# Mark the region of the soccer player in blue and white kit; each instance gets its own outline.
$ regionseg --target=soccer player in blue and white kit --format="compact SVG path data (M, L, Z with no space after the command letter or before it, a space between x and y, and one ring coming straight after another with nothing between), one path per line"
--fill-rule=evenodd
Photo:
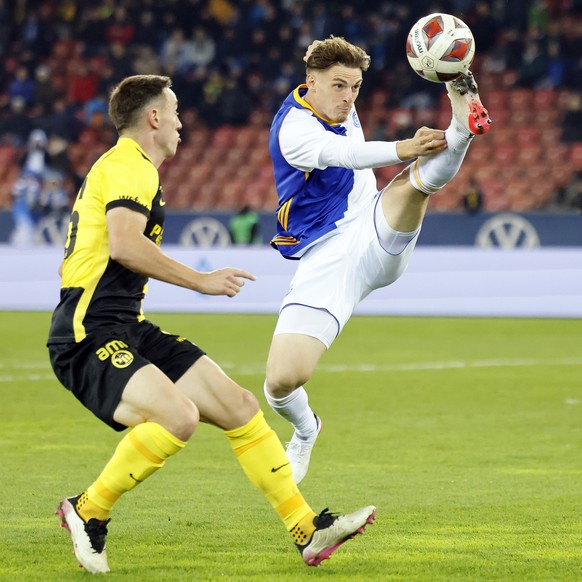
M279 201L277 235L270 243L287 259L301 259L289 292L283 300L267 362L265 396L272 409L291 423L295 430L286 450L297 484L306 476L313 446L323 424L310 408L304 386L312 375L320 359L341 331L357 305L372 291L391 284L403 273L417 241L430 196L447 184L457 173L473 137L486 132L491 124L487 110L482 105L471 72L446 84L452 107L452 120L446 131L423 127L410 139L394 142L366 142L354 105L362 83L362 73L368 69L371 60L363 50L340 37L313 42L306 53L306 83L296 88L286 99L273 120L269 143ZM372 168L397 164L409 159L412 163L379 192Z

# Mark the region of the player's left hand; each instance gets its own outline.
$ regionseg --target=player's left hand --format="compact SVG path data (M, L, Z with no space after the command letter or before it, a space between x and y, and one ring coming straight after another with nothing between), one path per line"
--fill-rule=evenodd
M413 138L400 141L397 142L397 152L400 159L405 160L427 155L433 155L446 149L447 145L444 131L425 127L421 127L415 134Z
M234 297L240 290L245 283L244 279L255 281L256 277L252 274L243 270L234 268L225 268L207 273L201 273L200 283L197 290L202 293L210 295L225 295L229 297Z

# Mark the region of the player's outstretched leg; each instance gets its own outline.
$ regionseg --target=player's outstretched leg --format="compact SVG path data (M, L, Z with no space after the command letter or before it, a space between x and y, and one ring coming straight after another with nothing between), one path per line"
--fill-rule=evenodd
M298 485L304 478L308 471L312 451L316 440L322 428L322 422L320 418L314 414L317 426L316 432L308 439L301 438L295 431L291 439L287 444L286 449L286 455L290 462L294 480Z
M487 109L483 106L478 93L478 87L472 72L468 71L466 74L462 74L454 80L446 83L446 87L452 106L454 116L458 123L472 135L477 135L486 133L490 128L492 122L489 116Z
M105 542L109 520L102 521L95 518L84 521L78 514L75 508L77 497L67 498L60 503L56 512L61 519L61 526L69 531L73 544L74 553L81 566L91 573L108 573L109 569L105 547Z
M409 166L409 176L410 182L414 188L428 195L436 193L448 183L458 172L468 149L474 137L486 133L490 128L492 123L487 110L483 105L479 96L477 85L471 71L445 84L452 107L452 118L451 123L445 132L445 137L448 145L447 149L433 156L424 156L419 158Z
M326 508L312 520L315 530L307 542L303 544L296 544L305 563L310 566L317 566L332 555L335 550L346 541L364 532L366 525L374 522L376 507L368 506L349 514L343 515L332 515Z

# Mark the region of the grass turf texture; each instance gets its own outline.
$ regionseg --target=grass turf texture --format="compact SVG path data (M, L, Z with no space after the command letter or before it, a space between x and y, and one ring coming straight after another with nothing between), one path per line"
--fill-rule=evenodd
M324 429L314 450L311 471L300 487L315 510L349 511L369 503L378 505L377 522L316 570L305 567L275 513L246 480L220 430L202 425L188 447L143 485L121 499L114 511L107 543L112 580L332 580L582 580L582 386L581 321L569 320L373 318L354 318L325 358L310 387L311 403L324 420ZM1 473L0 580L77 580L90 575L77 569L67 533L59 528L54 512L58 501L87 487L107 461L120 437L97 420L53 379L44 345L50 315L43 313L0 313ZM263 368L275 319L271 316L161 315L150 317L164 328L194 339L239 382L262 398ZM289 426L267 409L265 415L284 441L290 436Z

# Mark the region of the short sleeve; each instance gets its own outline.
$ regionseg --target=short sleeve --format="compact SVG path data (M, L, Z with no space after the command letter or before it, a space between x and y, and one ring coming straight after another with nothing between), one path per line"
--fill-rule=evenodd
M159 176L154 166L144 158L143 163L133 164L127 164L127 160L120 160L108 165L107 187L105 191L105 206L107 210L117 207L126 207L144 214L149 217L154 198L158 192L159 182Z

